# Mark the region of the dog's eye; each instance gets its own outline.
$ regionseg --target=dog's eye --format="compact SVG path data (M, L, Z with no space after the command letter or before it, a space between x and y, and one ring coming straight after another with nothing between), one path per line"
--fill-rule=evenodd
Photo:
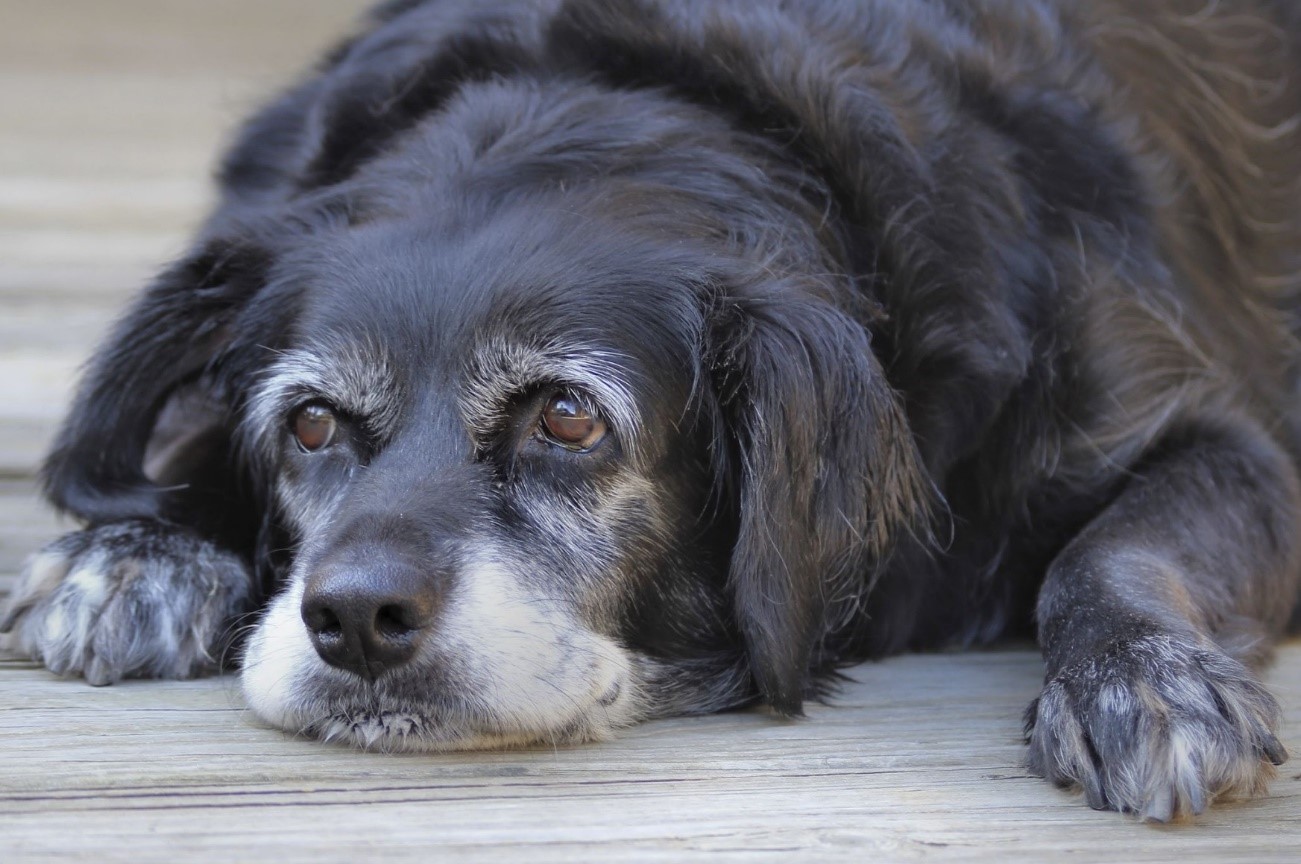
M317 403L310 403L298 409L292 417L291 425L296 441L302 450L309 453L318 451L328 446L334 438L338 425L335 415L327 406Z
M594 412L568 394L558 394L550 399L542 412L541 427L546 437L554 443L575 451L586 451L597 445L606 436L607 426Z

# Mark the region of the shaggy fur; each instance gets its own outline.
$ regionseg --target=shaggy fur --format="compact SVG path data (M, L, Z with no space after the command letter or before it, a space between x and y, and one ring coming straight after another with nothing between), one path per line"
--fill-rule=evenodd
M1090 804L1164 820L1199 811L1219 795L1259 793L1285 754L1274 734L1279 709L1252 672L1293 615L1301 575L1298 382L1301 270L1301 15L1289 0L800 0L404 0L379 7L359 34L245 126L221 169L222 201L188 253L144 292L94 359L44 471L50 500L88 523L33 558L6 616L14 643L55 670L104 684L128 675L194 675L215 666L245 612L263 608L243 651L244 693L257 716L289 730L381 749L474 747L594 739L643 718L766 703L788 716L825 691L839 666L896 651L976 644L1035 629L1047 662L1046 688L1026 716L1030 767L1057 784L1082 786ZM596 430L578 446L554 430L559 410Z

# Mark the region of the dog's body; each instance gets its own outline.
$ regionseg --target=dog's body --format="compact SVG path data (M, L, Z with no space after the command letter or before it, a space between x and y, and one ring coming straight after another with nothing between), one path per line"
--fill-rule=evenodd
M949 0L784 2L407 0L382 6L366 31L248 124L223 167L223 200L190 254L148 289L97 357L45 469L50 499L89 523L33 558L7 616L17 644L53 669L104 684L126 675L192 675L212 666L237 618L272 597L244 652L244 690L255 713L280 727L369 746L445 748L593 738L642 718L764 702L792 714L843 664L903 650L978 643L1037 625L1048 667L1046 690L1027 715L1032 767L1056 782L1082 784L1091 803L1162 819L1199 810L1218 793L1256 793L1284 754L1273 734L1278 709L1250 671L1289 622L1301 578L1297 313L1301 282L1301 18L1288 2Z

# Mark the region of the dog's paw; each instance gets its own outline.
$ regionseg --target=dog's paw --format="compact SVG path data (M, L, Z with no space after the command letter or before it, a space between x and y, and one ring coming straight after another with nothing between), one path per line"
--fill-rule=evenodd
M1065 669L1050 680L1025 715L1030 769L1061 786L1082 786L1091 807L1133 813L1148 821L1167 821L1199 813L1217 797L1261 794L1287 753L1274 734L1279 718L1279 705L1243 665L1216 649L1168 636L1153 636L1122 642L1095 657Z
M241 559L181 528L149 520L131 520L101 525L65 535L29 558L0 624L11 646L62 675L82 674L90 684L106 685L125 677L190 677L215 668L226 645L233 620L250 607L251 591L249 568Z

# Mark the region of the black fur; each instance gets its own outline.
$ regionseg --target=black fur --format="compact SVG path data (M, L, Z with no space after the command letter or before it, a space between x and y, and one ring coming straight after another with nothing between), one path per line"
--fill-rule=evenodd
M223 164L221 204L187 256L149 286L96 357L45 468L49 498L91 526L35 560L9 614L19 644L54 668L105 681L131 674L194 674L204 662L98 649L113 633L67 634L50 624L86 551L140 535L135 556L157 572L159 535L199 544L224 575L234 559L286 609L302 591L305 624L325 664L303 672L292 696L318 713L259 714L367 745L465 746L604 734L593 714L534 723L465 682L453 636L484 567L575 623L571 636L529 617L548 655L597 668L614 651L625 669L592 698L619 721L762 702L793 715L846 664L903 650L974 644L1036 630L1047 661L1047 688L1026 717L1031 767L1058 784L1082 784L1091 803L1163 820L1199 811L1219 794L1259 792L1284 753L1273 734L1278 708L1252 675L1293 614L1301 581L1298 378L1301 272L1301 26L1289 3L1006 0L794 3L684 0L391 1L309 78L249 122ZM557 392L588 406L611 432L586 454L556 446L538 416ZM328 405L340 430L322 453L299 453L289 431L303 405ZM352 632L355 601L399 591L389 635ZM190 600L155 591L137 616L140 626ZM95 604L77 620L94 632Z

